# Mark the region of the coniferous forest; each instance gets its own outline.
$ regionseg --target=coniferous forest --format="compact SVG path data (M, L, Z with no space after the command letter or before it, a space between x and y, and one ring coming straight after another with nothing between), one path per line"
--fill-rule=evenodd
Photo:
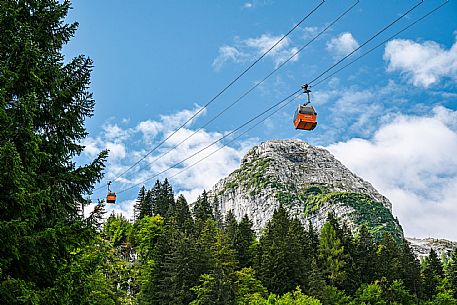
M87 134L83 121L92 115L95 103L89 89L93 61L82 55L65 62L61 49L74 36L78 25L64 23L71 3L59 1L0 0L0 300L0 304L336 304L457 304L457 249L440 257L433 251L420 262L414 255L408 243L385 234L381 240L374 240L365 225L352 231L330 213L320 233L310 224L303 224L289 216L285 208L278 207L265 229L257 236L247 215L237 220L232 213L222 216L205 192L191 206L182 195L176 197L168 180L157 181L152 189L140 188L136 202L134 222L117 215L109 215L106 219L104 202L99 203L88 217L84 217L85 195L90 194L95 183L101 180L108 151L102 151L90 164L80 165L73 160L85 149L80 143Z

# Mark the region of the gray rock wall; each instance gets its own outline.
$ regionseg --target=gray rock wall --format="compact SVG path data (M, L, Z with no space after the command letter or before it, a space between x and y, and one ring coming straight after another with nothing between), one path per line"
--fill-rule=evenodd
M251 218L254 224L254 229L258 234L271 218L275 209L282 203L288 210L291 215L297 217L305 224L310 220L316 228L320 229L327 218L328 212L332 211L340 218L347 222L353 230L361 224L355 221L361 217L354 217L357 212L354 208L343 203L334 202L322 204L316 212L306 214L303 196L310 187L324 188L326 192L346 192L364 194L373 200L379 203L391 212L391 203L370 184L351 172L325 149L315 147L307 143L296 140L276 140L266 142L252 148L241 161L240 167L227 177L219 181L209 193L209 197L214 200L223 215L231 210L239 221L246 213ZM401 227L397 224L399 231Z
M441 239L427 238L423 239L415 238L406 238L417 257L421 258L429 255L430 249L434 249L437 253L439 257L443 254L449 254L452 250L457 248L457 242Z

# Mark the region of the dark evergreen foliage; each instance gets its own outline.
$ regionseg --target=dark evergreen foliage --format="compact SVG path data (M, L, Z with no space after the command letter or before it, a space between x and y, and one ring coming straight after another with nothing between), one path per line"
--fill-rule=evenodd
M191 233L193 231L194 227L193 219L187 202L183 195L179 195L175 203L170 204L167 214L167 220L175 225L178 229L187 233Z
M457 300L457 248L456 248L451 252L450 259L446 272L446 278L447 278L452 291L453 291L454 298L456 298Z
M303 275L305 270L305 260L309 259L305 255L305 247L303 243L304 231L302 225L297 225L297 221L291 221L284 207L280 206L274 213L272 218L265 228L265 232L260 239L255 268L259 278L268 290L274 293L283 294L289 291L293 291L297 286L305 287L305 279Z
M371 235L368 230L368 226L362 225L359 229L358 235L355 240L355 244L353 256L355 264L354 269L357 281L357 288L363 283L370 283L374 280L376 272L377 267L376 245Z
M146 216L160 215L165 217L169 209L173 209L175 204L174 198L174 194L171 186L166 178L163 183L158 180L155 183L152 189L146 190L144 186L140 189L136 202L134 206L134 218L139 220Z
M253 258L255 249L256 241L255 233L252 228L253 223L246 214L241 220L239 224L236 236L235 241L236 256L238 261L241 268L249 267L253 267Z
M93 61L81 55L65 63L61 51L77 30L77 23L66 24L64 20L70 6L69 2L45 1L17 1L5 0L0 3L0 215L0 304L15 304L21 302L55 304L60 298L77 303L89 296L84 289L84 281L92 272L89 266L73 273L72 278L58 276L69 271L76 256L69 253L90 242L95 235L91 221L96 218L82 219L83 195L90 193L95 182L99 181L107 152L102 152L89 165L77 166L73 160L85 149L80 143L87 134L83 121L92 115L94 106L92 95L88 90Z
M143 185L140 190L138 194L137 199L134 206L134 218L135 220L139 220L143 218L144 216L148 215L152 215L152 210L148 209L146 202L146 196L147 192L144 185Z
M197 243L199 266L201 275L199 284L192 288L197 298L190 304L234 304L235 300L235 282L234 273L238 265L235 256L235 252L223 231L217 227L216 220L208 218L204 223L201 234L198 237Z
M235 242L238 229L238 223L232 211L230 209L227 214L225 218L224 225L224 231L230 244L234 247L235 247Z
M430 269L431 269L434 274L442 278L444 277L444 272L443 268L442 263L436 252L433 248L431 248L427 259L426 260Z
M166 177L164 181L165 182L161 183L157 181L154 187L151 191L153 193L152 202L152 211L154 215L166 216L167 213L170 206L174 204L174 194L172 188Z
M156 263L151 281L154 283L154 289L152 295L150 296L151 304L188 304L194 298L191 289L198 281L200 273L198 269L198 253L195 240L188 232L182 231L175 227L167 225L161 239L159 241L158 248L154 256Z
M438 290L437 290L443 278L443 268L441 262L436 253L433 249L430 249L429 256L424 259L422 266L423 283L422 284L422 293L426 299L430 299L437 294Z
M391 282L397 279L401 279L401 252L396 242L391 235L386 233L383 237L382 242L378 245L377 254L377 260L378 266L376 274L377 279L385 278Z
M334 219L330 218L324 225L321 231L319 242L318 261L327 283L328 284L342 289L343 284L347 277L346 268L346 260L347 256L341 240L338 236L338 227L335 223Z
M238 224L232 212L230 210L227 214L225 221L224 230L230 245L236 252L236 258L241 268L252 267L253 261L253 257L256 240L254 231L252 229L252 222L246 214Z
M309 221L308 226L306 233L306 239L307 243L304 246L306 247L305 250L309 255L311 257L316 260L318 255L319 238L319 234L316 231L311 222L310 223Z
M404 240L402 245L401 270L401 278L405 286L412 294L417 296L421 294L420 287L421 289L421 283L420 262L414 254L410 246L408 241Z
M207 219L215 219L214 217L213 210L210 203L209 204L208 197L206 191L203 191L203 194L197 198L197 200L194 205L193 210L193 215L196 221L200 223L204 223Z

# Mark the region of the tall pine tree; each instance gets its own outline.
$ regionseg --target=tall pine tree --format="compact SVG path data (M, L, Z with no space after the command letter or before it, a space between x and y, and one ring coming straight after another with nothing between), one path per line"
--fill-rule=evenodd
M446 277L448 280L449 285L453 292L454 296L457 300L457 248L455 248L451 253L449 262L447 268L446 273Z
M300 223L295 220L290 220L287 212L282 205L274 212L272 219L267 224L265 230L260 239L255 265L255 269L259 278L271 293L283 294L293 290L298 286L303 287L305 279L304 275L305 265L305 249L303 244L304 230Z
M224 225L224 231L230 244L234 247L235 247L236 238L238 227L238 223L231 209L227 214L225 218Z
M200 275L199 269L198 254L194 237L189 234L189 232L183 231L171 224L167 224L159 242L154 258L155 262L154 271L150 280L153 286L152 294L145 298L151 301L150 304L189 304L193 298L193 294L190 289L197 283Z
M346 265L346 259L344 247L340 238L338 238L337 231L331 221L327 221L323 227L320 234L318 252L319 253L318 260L322 269L323 274L329 284L341 288L347 276L345 269Z
M358 235L356 236L355 243L354 257L355 269L355 274L350 275L353 277L356 277L357 287L364 283L369 284L375 279L377 266L376 245L366 225L362 225L359 229Z
M169 207L174 204L174 194L171 186L166 177L164 181L165 182L161 183L157 180L155 187L154 185L153 191L155 196L153 200L152 206L153 214L156 215L160 215L166 217Z
M209 219L205 222L204 231L199 237L198 245L201 250L200 258L205 258L206 266L207 270L200 278L200 284L192 288L197 298L189 304L195 305L200 304L235 304L236 291L235 278L235 271L237 267L235 252L229 243L226 236L222 230L218 228L215 220Z
M167 220L172 223L175 223L175 226L179 228L181 231L185 231L189 233L193 231L193 225L194 225L190 210L187 201L183 195L179 195L175 203L171 204L168 210L167 215Z
M412 248L407 240L403 240L402 250L401 257L401 270L402 274L401 278L404 283L406 288L408 288L410 292L417 296L420 295L420 286L421 282L420 271L420 265L419 261L413 252Z
M385 278L391 282L397 279L401 279L402 274L401 265L402 259L401 254L401 250L396 242L389 233L385 233L381 242L378 246L377 253L377 261L378 265L377 272L377 279Z
M143 185L140 190L138 194L137 199L134 206L134 217L135 221L142 219L145 215L150 215L147 207L146 200L146 196L147 192L144 185Z
M201 225L203 223L208 219L214 219L214 216L213 211L208 199L207 192L204 190L201 196L198 197L197 200L194 205L193 210L192 212L196 222Z
M238 226L235 241L235 247L237 254L237 259L241 268L250 267L253 265L254 248L256 241L255 233L252 228L253 224L249 218L247 213L241 220Z
M0 3L0 210L0 304L14 304L18 302L57 303L64 299L71 303L81 302L83 295L77 300L73 300L79 277L82 283L86 273L75 274L74 285L57 278L74 257L70 253L90 240L95 233L83 218L81 211L84 194L90 193L95 182L99 181L107 153L103 152L87 166L76 166L74 157L80 155L84 148L80 143L87 134L83 121L92 115L94 107L92 95L88 90L93 61L81 55L65 63L61 50L69 41L77 29L77 23L67 24L63 21L70 7L69 2L47 0L39 1L19 1L5 0Z
M440 284L444 274L440 259L438 257L436 251L432 248L429 253L428 258L427 256L423 262L422 269L423 284L422 287L423 287L422 291L425 298L430 299L438 292L437 289Z

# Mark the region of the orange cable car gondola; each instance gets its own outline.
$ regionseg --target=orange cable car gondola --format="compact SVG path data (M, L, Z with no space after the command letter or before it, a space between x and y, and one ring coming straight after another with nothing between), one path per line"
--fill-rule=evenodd
M108 183L108 191L106 199L106 202L109 204L115 204L116 202L116 193L111 191L110 188L110 186L112 182L110 180Z
M304 93L306 93L308 98L307 102L303 105L299 105L295 113L293 122L296 129L307 130L312 130L316 127L317 123L317 113L313 106L308 106L310 103L310 94L311 90L309 88L308 84L306 84L301 87L304 89Z

